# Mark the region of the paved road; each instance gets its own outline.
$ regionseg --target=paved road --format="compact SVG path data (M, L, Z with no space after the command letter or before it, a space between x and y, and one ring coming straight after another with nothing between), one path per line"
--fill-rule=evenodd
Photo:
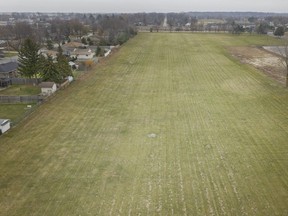
M286 56L288 53L288 47L282 46L263 46L263 48L269 51L277 54L282 56Z
M0 64L2 64L7 63L12 61L13 62L14 62L18 60L18 56L12 56L14 57L10 57L0 58Z

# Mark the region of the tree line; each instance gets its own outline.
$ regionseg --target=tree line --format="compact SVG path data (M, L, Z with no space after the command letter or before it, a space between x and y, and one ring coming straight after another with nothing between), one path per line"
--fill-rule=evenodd
M25 21L17 21L12 25L0 26L0 38L6 41L8 46L12 49L18 51L26 38L32 36L39 44L44 45L49 41L60 45L70 40L70 37L73 36L80 39L88 33L91 32L100 40L89 42L94 45L112 45L123 44L130 38L137 34L135 26L130 23L130 16L126 15L102 15L100 14L96 16L91 14L89 15L84 14L83 16L77 16L77 18L66 20L56 17L52 20L43 21L39 21L33 24L30 24Z

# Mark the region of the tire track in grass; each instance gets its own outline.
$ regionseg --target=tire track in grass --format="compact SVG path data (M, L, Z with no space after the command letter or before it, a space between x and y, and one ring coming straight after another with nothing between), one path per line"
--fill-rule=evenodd
M216 197L221 200L218 202L222 203L221 207L222 209L222 214L223 212L224 214L225 210L223 210L224 207L223 206L223 202L219 196L219 192ZM215 188L215 182L212 175L211 174L210 172L209 174L209 178L211 179L210 181L214 186ZM215 208L215 206L217 202L215 202L212 200L214 206L213 207L213 208L211 207L210 208L210 213L214 212L213 211L212 209ZM209 128L209 123L208 125L207 119L201 121L204 123L207 123L206 127ZM211 78L208 76L204 78L206 79L204 80L210 80L207 78ZM204 175L202 174L201 174L203 182L204 180ZM206 110L209 111L206 114L212 113L210 112L214 110L208 110L210 111ZM213 141L210 137L210 143L213 143ZM210 196L207 193L208 193L207 189L206 191L207 196ZM212 205L210 202L209 205L210 206L212 206ZM214 68L212 68L207 69L210 70ZM214 79L214 83L215 82L217 83L217 79L216 82ZM207 105L210 102L206 102ZM212 61L215 61L213 58ZM201 65L203 66L206 64ZM211 79L210 83L212 81ZM210 119L210 118L211 117L207 118ZM203 46L202 47L203 49ZM209 62L209 59L208 60ZM213 148L213 145L212 146ZM217 194L217 191L216 192ZM207 198L208 200L208 197Z
M208 184L209 180L208 176L201 171L200 172L200 178L202 179L204 192L205 194L205 199L207 203L209 211L209 214L215 214L212 206L214 205L213 202L214 201L209 199L211 199L211 193L206 186L205 188L204 185L204 184ZM201 121L198 123L208 126L207 118L203 116L201 111L197 116L202 118L198 119ZM204 69L207 64L210 60L209 58L208 60L206 59L200 59L196 61L200 63L201 61L201 66ZM201 75L204 75L206 80L210 77L206 75L207 71L205 70L203 70L203 74ZM200 163L200 160L198 156L197 159L199 167L202 166L202 163ZM200 43L200 45L202 48L203 50L203 47ZM202 113L206 115L208 113ZM198 99L196 98L195 98L196 100ZM207 145L210 146L210 144ZM208 175L210 174L208 173L207 173ZM206 182L208 183L203 183ZM207 60L207 62L205 61ZM188 60L187 62L189 62ZM204 93L203 91L202 93ZM207 135L209 135L208 133ZM205 207L204 208L205 210Z
M133 195L135 191L135 187L136 183L140 180L137 178L137 175L136 178L132 187L131 202L132 200L131 205L133 203L134 199L134 195ZM129 83L130 84L127 83L130 88L133 87L133 83ZM129 209L128 213L131 214L132 210L130 206L130 211ZM140 75L136 73L139 71L137 70L135 70L135 72L137 75L138 76ZM131 141L129 141L129 143L133 142L133 140ZM131 81L132 82L133 80L134 79L130 79Z
M179 72L182 71L181 69L176 72L178 72L174 78L177 78L179 76L186 76L186 79L184 79L189 81L189 82L185 83L184 82L184 87L187 83L189 87L189 83L191 81L191 83L193 86L193 79L191 80L191 76L192 77L197 79L198 78L192 75L194 75L193 70L193 64L189 65L192 67L191 73L187 73L187 71L185 71L186 68L182 68L184 69L184 71L183 73ZM196 197L196 189L195 191L195 195L194 195L196 204L199 203L197 198ZM180 181L183 185L183 177L180 176ZM178 164L180 163L179 161L180 153L178 153ZM177 110L181 111L181 107L177 107ZM194 145L198 139L194 139L194 143L193 141ZM189 63L194 61L190 61L190 59L186 62ZM184 58L185 57L190 55L187 55L183 54ZM190 112L185 110L185 113L189 113ZM186 117L188 118L192 115L191 114ZM189 108L189 104L188 104L185 106L184 107L188 106ZM183 128L184 131L188 129L184 128ZM182 162L183 161L183 157L181 157ZM183 200L183 196L182 194L182 198ZM181 82L180 85L182 85ZM180 127L180 125L177 126ZM200 207L196 208L199 209L199 208ZM188 74L189 76L186 75ZM179 164L178 168L179 169ZM197 204L195 205L198 206ZM180 102L179 104L181 104ZM180 129L179 131L181 131ZM179 148L178 151L179 152ZM190 165L189 167L191 167ZM181 180L182 178L182 182ZM183 107L182 108L183 110ZM182 174L182 171L181 172ZM193 194L193 191L192 192ZM203 200L202 201L203 203ZM199 211L198 212L199 214Z

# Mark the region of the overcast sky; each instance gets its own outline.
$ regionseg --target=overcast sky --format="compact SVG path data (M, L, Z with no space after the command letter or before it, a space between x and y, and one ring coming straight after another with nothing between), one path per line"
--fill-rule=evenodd
M73 12L102 13L143 12L178 12L201 11L242 11L265 12L288 12L288 0L172 0L99 0L1 0L0 9L1 12Z

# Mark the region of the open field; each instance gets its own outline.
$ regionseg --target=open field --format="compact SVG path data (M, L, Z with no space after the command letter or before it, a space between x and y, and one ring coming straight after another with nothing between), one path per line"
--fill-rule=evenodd
M243 65L229 55L225 48L230 46L267 45L267 36L231 36L227 34L142 33L130 41L116 53L90 73L59 93L11 131L0 138L0 215L176 215L288 215L288 90L249 65Z

